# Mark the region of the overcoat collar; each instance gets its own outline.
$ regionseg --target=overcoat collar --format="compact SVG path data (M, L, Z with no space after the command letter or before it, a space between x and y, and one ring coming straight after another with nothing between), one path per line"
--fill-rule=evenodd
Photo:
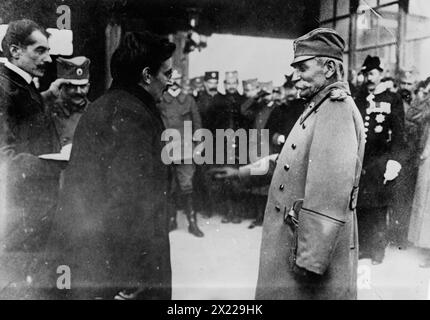
M342 94L351 95L348 83L343 81L339 81L329 85L325 87L316 94L309 102L305 104L307 107L302 115L300 121L300 125L314 112L318 109L323 102L333 94L336 94L336 89Z
M123 90L131 94L137 98L142 102L143 102L144 108L150 112L162 125L162 121L161 117L160 112L156 106L155 100L144 88L136 84L119 83L114 81L111 86L110 90Z

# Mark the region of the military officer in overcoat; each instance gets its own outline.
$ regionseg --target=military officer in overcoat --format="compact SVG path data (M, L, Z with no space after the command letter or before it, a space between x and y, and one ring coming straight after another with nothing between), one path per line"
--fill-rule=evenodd
M234 176L247 177L258 182L273 173L264 219L259 271L256 293L256 299L356 299L357 248L357 225L355 211L357 192L364 150L364 128L362 118L351 96L347 83L343 81L343 60L344 41L336 31L326 28L318 28L295 40L293 66L295 70L294 78L301 97L307 100L306 108L290 133L279 156L272 155L234 172L227 168L215 174L220 178Z
M357 210L361 258L370 258L373 264L378 264L383 261L387 242L386 238L387 226L387 211L393 200L392 195L395 179L400 174L404 144L404 111L401 97L387 89L381 80L383 71L379 58L368 56L364 62L362 70L365 76L365 83L358 92L355 100L364 120L366 135L366 145Z

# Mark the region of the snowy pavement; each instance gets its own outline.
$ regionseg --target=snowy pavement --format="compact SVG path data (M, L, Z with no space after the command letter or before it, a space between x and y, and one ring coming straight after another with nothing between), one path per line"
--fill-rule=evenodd
M240 224L222 224L220 217L216 216L209 219L199 217L199 224L205 234L205 238L197 238L188 233L186 220L185 216L178 216L178 229L170 233L173 283L173 299L183 300L242 299L246 300L254 299L255 287L257 280L259 253L262 227L247 229L252 220L245 220ZM430 269L423 269L418 267L421 257L418 249L412 248L405 250L389 247L386 252L386 257L382 265L372 266L369 259L359 260L358 276L358 299L429 299Z

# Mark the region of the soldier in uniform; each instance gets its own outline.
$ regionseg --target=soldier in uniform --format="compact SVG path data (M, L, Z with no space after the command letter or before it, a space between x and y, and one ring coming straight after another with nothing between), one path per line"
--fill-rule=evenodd
M176 206L170 218L169 229L171 231L177 228L177 214L176 210L186 214L189 225L188 231L196 237L203 237L204 235L197 225L197 215L194 209L193 198L193 178L196 166L192 163L184 163L184 160L191 160L184 157L187 152L181 150L188 148L192 149L193 145L187 145L184 139L185 121L191 122L192 128L192 132L201 128L201 121L196 104L192 96L184 93L182 90L182 75L175 69L172 74L172 85L164 94L159 104L158 104L164 124L167 129L177 129L180 133L181 140L171 142L180 144L181 155L181 159L174 159L173 170L174 177L173 181L173 192Z
M60 140L62 147L68 144L71 144L75 130L82 115L86 110L89 103L87 96L90 87L89 78L89 72L90 60L85 57L81 56L70 59L57 58L57 78L62 79L66 79L70 82L62 85L60 89L60 93L57 99L53 99L47 102L47 108L51 113L54 120L56 130Z
M256 97L259 91L259 86L258 79L256 78L251 79L243 80L242 83L244 95L247 99Z
M387 210L392 204L392 196L394 180L400 172L404 133L404 111L400 96L390 91L381 80L383 71L381 67L379 58L368 56L364 62L362 70L365 76L365 83L357 94L355 101L364 120L366 135L366 145L357 210L360 247L360 258L372 258L372 264L383 263L387 242L386 236L387 226Z
M219 72L217 71L211 71L205 72L204 81L204 90L200 91L197 97L196 96L196 101L200 114L202 120L202 124L203 128L210 128L211 120L208 116L208 112L213 102L214 97L218 94L218 90Z
M204 78L202 77L196 77L191 79L190 78L190 83L192 94L194 98L197 98L200 93L200 92L204 91Z
M267 176L273 175L264 218L259 271L256 293L256 299L357 299L357 242L355 204L364 150L364 128L361 116L350 94L348 84L343 81L343 60L344 41L333 29L319 28L295 40L293 68L296 85L301 97L307 100L306 109L290 133L279 156L275 154L260 160L258 165L248 165L235 171L227 167L215 174L219 178L238 176L260 182Z
M415 81L411 71L406 70L401 72L399 87L399 93L402 99L405 117L404 128L404 135L405 145L402 150L403 158L402 168L393 190L394 194L393 199L392 216L390 220L389 237L390 242L400 248L407 246L407 236L414 195L410 190L415 190L418 171L419 160L419 145L420 135L417 123L413 120L414 108L411 101L414 99L413 88Z

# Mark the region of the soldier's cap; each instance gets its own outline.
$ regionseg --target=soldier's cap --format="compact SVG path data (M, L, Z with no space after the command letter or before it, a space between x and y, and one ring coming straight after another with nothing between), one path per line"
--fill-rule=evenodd
M238 71L227 71L225 74L225 79L224 81L230 80L234 81L238 81Z
M207 71L209 72L205 72L204 79L204 81L213 80L218 80L219 78L219 72L217 71Z
M260 82L259 85L261 89L262 90L266 92L271 93L273 92L273 87L274 89L273 82L271 81L267 82Z
M69 80L71 84L78 85L84 85L89 83L89 79L90 75L89 73L90 59L83 56L80 56L69 59L58 57L56 61L57 71L57 78L61 78Z
M415 83L415 78L412 71L408 70L401 70L400 73L400 82L411 84Z
M255 88L259 87L258 86L258 79L256 78L254 78L252 79L243 80L242 82L242 86L245 87L249 85Z
M380 57L375 56L373 57L369 55L368 55L365 60L361 69L362 72L366 73L374 69L376 69L382 72L383 70L383 68L381 66L381 62L379 58Z
M343 54L345 46L345 42L341 36L334 30L329 28L317 28L300 37L293 42L294 52L294 59L290 66L293 66L299 62L305 61L317 57L326 57L335 59L343 62Z
M282 93L283 89L283 87L281 86L275 86L273 89L273 93Z
M201 77L195 77L190 79L190 83L193 88L197 88L203 86L203 76L199 76Z

